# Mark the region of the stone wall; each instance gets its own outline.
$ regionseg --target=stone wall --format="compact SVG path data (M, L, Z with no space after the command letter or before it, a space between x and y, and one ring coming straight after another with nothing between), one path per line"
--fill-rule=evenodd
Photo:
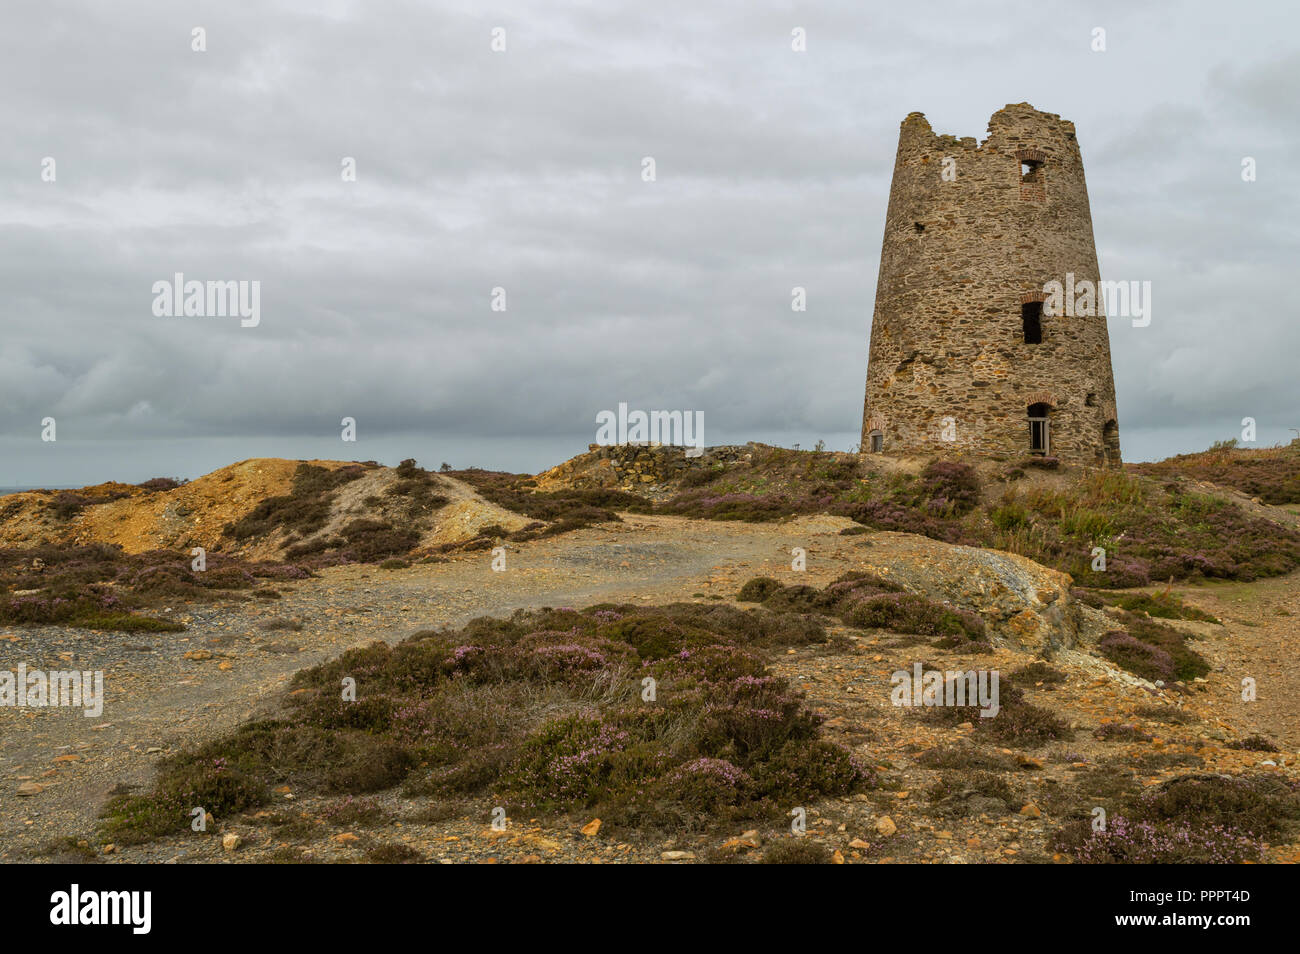
M587 452L538 475L537 484L540 489L551 489L556 487L593 488L616 488L644 493L653 491L656 485L683 477L687 471L711 468L715 465L751 459L757 445L728 445L705 448L699 457L687 457L685 447L655 443L636 442L612 445L591 444Z
M1073 124L1019 103L993 114L985 142L936 135L922 114L912 112L902 124L888 208L871 336L861 450L870 451L872 431L882 432L884 453L1023 456L1030 452L1028 406L1049 404L1052 455L1074 464L1119 464L1119 439L1107 325L1100 305L1096 317L1042 317L1042 343L1024 342L1021 303L1042 298L1044 283L1100 279L1084 173ZM955 160L953 181L944 180L945 157ZM1029 176L1022 178L1022 161L1031 163Z

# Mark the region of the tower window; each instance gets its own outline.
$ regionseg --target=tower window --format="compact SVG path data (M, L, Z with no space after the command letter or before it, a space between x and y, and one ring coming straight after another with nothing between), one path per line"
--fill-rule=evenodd
M919 222L914 222L914 229L917 234L921 234L925 231L925 227L923 223L918 221Z
M1024 343L1037 344L1042 343L1042 324L1041 320L1043 301L1022 302L1022 326Z
M1021 171L1021 182L1025 184L1041 184L1042 180L1042 171L1043 161L1036 159L1021 159L1020 163Z
M1036 403L1028 406L1028 420L1030 432L1030 453L1037 455L1050 455L1050 406L1045 403Z

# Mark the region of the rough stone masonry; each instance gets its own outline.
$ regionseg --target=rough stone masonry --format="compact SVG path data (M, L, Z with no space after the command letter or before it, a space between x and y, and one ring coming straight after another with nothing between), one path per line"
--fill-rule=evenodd
M1006 106L991 117L986 141L936 135L922 113L913 112L902 123L888 208L870 343L861 450L865 452L989 456L1016 459L1034 454L1056 457L1069 464L1119 465L1120 448L1106 315L1100 301L1093 316L1053 316L1043 303L1048 282L1100 281L1082 161L1073 124L1023 103Z

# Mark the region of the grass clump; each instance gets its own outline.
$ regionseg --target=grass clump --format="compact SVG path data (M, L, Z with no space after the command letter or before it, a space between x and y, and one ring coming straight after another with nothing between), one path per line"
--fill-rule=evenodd
M1011 677L1017 685L1023 686L1027 685L1042 689L1052 689L1067 681L1066 674L1044 662L1040 660L1028 664L1015 672Z
M1144 613L1152 618L1204 621L1216 624L1220 622L1216 617L1186 603L1170 591L1165 590L1154 593L1134 593L1130 594L1114 593L1101 594L1105 601L1134 613Z
M946 772L926 790L927 799L943 814L962 816L978 811L986 811L991 808L1004 812L1014 810L1019 804L1016 794L1003 776L983 771Z
M966 743L934 747L919 754L916 759L918 765L932 769L952 769L966 771L976 770L993 771L1012 771L1019 767L1017 761L1013 756L988 750Z
M1171 725L1189 725L1200 721L1195 715L1179 707L1170 705L1159 705L1157 706L1143 706L1134 710L1134 714L1142 718Z

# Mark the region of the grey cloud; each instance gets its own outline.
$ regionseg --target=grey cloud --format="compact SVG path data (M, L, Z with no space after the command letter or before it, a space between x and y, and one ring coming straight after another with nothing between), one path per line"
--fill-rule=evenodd
M880 241L899 120L921 109L939 132L984 137L988 116L1007 102L1027 101L1076 121L1083 150L1104 277L1153 281L1156 311L1149 329L1111 322L1125 455L1134 460L1208 445L1247 413L1260 419L1261 440L1285 440L1300 422L1287 279L1297 251L1296 188L1285 169L1299 132L1292 118L1299 67L1290 8L1205 29L1223 19L1211 3L1186 4L1175 21L1119 4L1020 3L985 9L957 3L902 9L842 2L797 12L778 2L642 5L421 3L132 4L124 7L72 1L7 11L1 37L0 274L6 333L0 355L0 484L141 478L264 453L402 458L404 444L432 445L438 458L531 469L580 449L593 437L595 412L618 405L704 410L707 439L847 440L858 428ZM154 318L150 286L178 271L197 280L260 280L263 323L252 330L232 320ZM60 453L39 444L39 419L49 413L60 419ZM338 443L338 420L347 414L361 422L361 444ZM1240 182L1241 156L1258 156L1260 181ZM508 28L508 53L488 50L490 28ZM190 28L207 27L209 52L189 51ZM39 181L41 157L57 158L58 183ZM1108 52L1088 50L1093 26L1108 28ZM339 181L342 157L357 158L359 182ZM790 52L792 27L808 29L808 53ZM809 311L789 310L794 285L808 288ZM507 288L509 311L488 309L492 287ZM641 157L656 158L658 182L641 182Z

